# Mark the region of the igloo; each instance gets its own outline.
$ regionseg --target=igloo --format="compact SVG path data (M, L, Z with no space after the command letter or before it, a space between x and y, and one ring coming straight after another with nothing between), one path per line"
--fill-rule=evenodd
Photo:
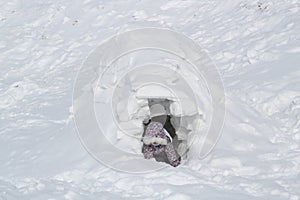
M99 161L118 170L136 172L151 171L165 166L160 164L142 159L141 148L141 139L144 129L142 121L149 115L149 106L154 102L159 103L164 106L171 118L171 124L176 129L177 144L176 148L186 162L192 159L201 159L209 153L218 139L224 116L224 94L222 84L214 65L205 52L191 40L175 32L163 29L148 28L130 31L116 36L99 46L87 59L78 75L74 93L74 101L75 119L80 139L88 151Z

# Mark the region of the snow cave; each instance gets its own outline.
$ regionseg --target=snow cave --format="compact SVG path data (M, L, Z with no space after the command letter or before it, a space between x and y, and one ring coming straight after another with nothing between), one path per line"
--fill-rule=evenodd
M143 159L141 139L145 128L143 122L149 115L149 108L154 102L162 105L170 119L169 126L175 129L173 144L177 152L181 156L183 164L192 160L198 160L206 156L214 146L219 136L224 114L224 98L222 82L216 69L205 51L187 37L169 30L150 28L129 31L114 37L105 42L96 49L83 64L78 76L74 92L75 121L81 141L89 153L103 164L122 171L139 172L149 171L167 166L163 164Z

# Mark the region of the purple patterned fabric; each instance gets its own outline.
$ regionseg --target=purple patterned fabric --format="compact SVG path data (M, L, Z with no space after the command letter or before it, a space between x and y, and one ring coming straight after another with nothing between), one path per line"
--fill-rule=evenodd
M167 135L164 129L162 124L158 122L151 122L147 127L144 138L143 139L144 143L142 151L145 158L148 159L152 158L161 153L165 153L168 160L171 165L175 167L179 165L181 159L177 155L172 143L170 139ZM160 140L163 139L167 141L166 144L158 143L155 142ZM148 144L145 144L146 138L149 139L146 141L153 141L153 143L149 144L149 142L146 143Z

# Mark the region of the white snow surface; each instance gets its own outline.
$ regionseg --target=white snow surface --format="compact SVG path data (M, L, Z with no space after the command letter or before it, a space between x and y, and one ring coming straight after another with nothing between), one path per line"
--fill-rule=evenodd
M285 199L296 200L300 199L300 29L300 0L250 0L200 1L192 0L156 1L146 0L110 1L80 0L68 1L35 1L14 0L0 2L0 110L0 200L15 199L176 199ZM157 27L167 28L185 34L204 48L218 67L226 91L226 118L221 138L212 153L203 160L191 159L176 168L170 166L152 173L142 174L134 174L118 172L99 163L83 148L77 135L72 113L72 100L73 84L82 62L102 41L113 35L124 31L144 27Z

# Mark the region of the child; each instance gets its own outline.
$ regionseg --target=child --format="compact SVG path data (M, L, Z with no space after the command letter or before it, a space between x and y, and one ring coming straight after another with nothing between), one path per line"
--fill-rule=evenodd
M181 160L180 156L178 156L173 146L172 142L172 138L168 132L164 128L164 124L167 119L167 115L165 110L163 106L159 104L155 104L150 107L150 112L151 122L147 125L144 136L142 139L143 143L142 154L143 152L145 159L149 159L154 157L157 161L162 161L170 164L175 167L179 165Z

